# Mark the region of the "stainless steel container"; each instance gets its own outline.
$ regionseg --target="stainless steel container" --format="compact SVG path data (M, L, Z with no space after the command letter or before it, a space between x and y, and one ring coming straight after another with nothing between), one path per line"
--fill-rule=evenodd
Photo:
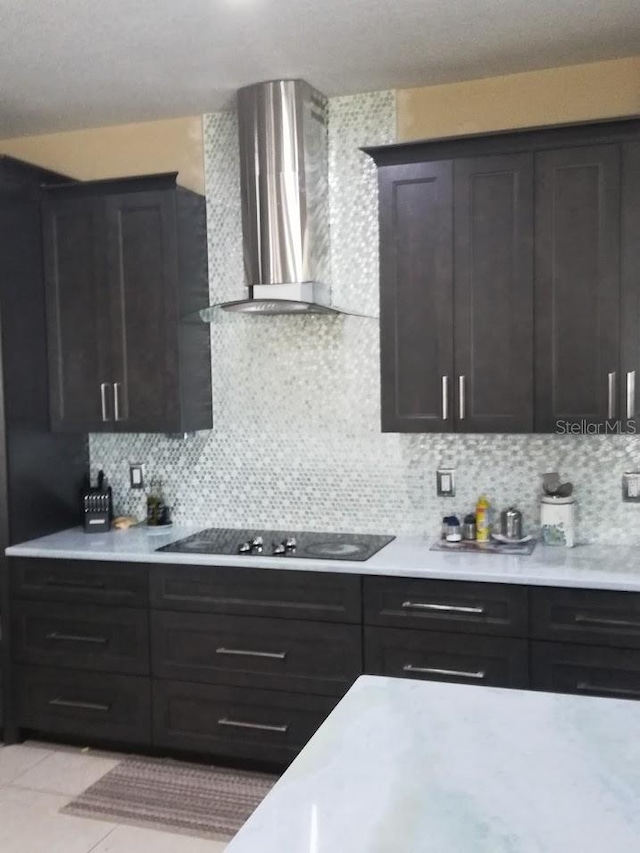
M518 540L523 537L522 514L518 509L511 507L502 512L500 517L501 521L501 534L509 539Z

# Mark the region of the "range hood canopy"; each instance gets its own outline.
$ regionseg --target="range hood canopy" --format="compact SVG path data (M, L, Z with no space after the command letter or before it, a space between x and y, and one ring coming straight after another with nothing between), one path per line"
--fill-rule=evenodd
M329 281L330 249L329 239L327 98L303 80L276 80L245 87L238 92L238 107L244 263L248 294L247 298L218 304L201 312L202 320L212 320L218 308L234 312L266 315L277 314L348 314L331 305Z

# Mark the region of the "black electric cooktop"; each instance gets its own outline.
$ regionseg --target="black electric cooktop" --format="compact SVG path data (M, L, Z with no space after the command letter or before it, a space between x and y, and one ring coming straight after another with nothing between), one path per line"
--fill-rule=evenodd
M363 534L244 529L209 528L173 543L160 547L157 551L180 553L290 557L310 559L365 561L395 538L395 536Z

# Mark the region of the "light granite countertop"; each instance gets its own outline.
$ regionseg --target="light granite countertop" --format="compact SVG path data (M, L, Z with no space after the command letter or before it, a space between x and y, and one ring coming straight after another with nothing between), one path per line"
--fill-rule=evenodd
M226 849L228 853L628 853L638 848L640 825L640 703L628 701L367 676L361 676Z
M81 528L75 528L7 548L8 556L197 565L244 567L422 578L446 579L634 591L640 591L640 546L584 545L569 549L538 544L531 556L451 553L429 551L434 537L399 537L365 562L303 559L289 557L181 554L157 552L159 547L194 533L199 528L175 527L166 533L152 533L142 528L98 534L85 534Z

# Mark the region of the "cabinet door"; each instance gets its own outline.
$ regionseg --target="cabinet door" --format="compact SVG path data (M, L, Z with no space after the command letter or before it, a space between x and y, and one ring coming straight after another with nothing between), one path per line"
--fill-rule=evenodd
M66 199L49 198L44 202L43 219L49 360L51 421L53 430L62 431L94 432L113 428L113 406L108 392L110 379L109 338L106 295L106 256L104 250L105 218L102 199L94 197Z
M621 278L622 301L621 324L621 415L624 431L631 433L640 432L639 412L640 374L640 173L640 141L622 145Z
M180 420L178 330L178 278L175 209L175 192L170 190L110 194L106 199L110 279L109 283L113 340L114 366L112 391L115 427L121 431L180 431Z
M457 432L531 432L533 428L533 154L522 153L509 155L457 160L454 166L454 245L455 371L455 418Z
M382 430L389 432L447 432L452 430L453 418L451 403L453 356L453 337L452 178L452 162L440 162L384 167L379 170L380 210Z
M541 152L536 157L536 273L535 290L536 336L535 342L536 396L535 422L537 431L564 432L598 424L601 431L611 428L618 417L620 284L619 277L620 169L620 151L618 145L601 145Z

